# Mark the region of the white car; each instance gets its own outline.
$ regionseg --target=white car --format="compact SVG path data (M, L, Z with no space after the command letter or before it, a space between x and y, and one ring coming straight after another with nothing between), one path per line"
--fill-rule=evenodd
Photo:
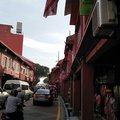
M25 91L25 101L31 100L29 99L32 98L33 94L33 90L32 92L29 88L29 90Z
M12 78L11 80L7 80L4 85L3 88L4 90L10 94L11 90L14 89L21 88L22 91L25 96L25 98L24 96L25 101L29 100L32 96L33 93L30 89L29 83L25 81L19 80L14 80L16 79L13 80Z
M0 86L0 106L3 108L5 108L5 106L7 98L9 95L7 92L3 91L3 90Z

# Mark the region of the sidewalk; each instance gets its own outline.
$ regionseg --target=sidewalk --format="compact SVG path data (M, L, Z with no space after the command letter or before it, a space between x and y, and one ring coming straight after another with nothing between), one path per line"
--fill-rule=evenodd
M60 95L58 98L58 99L60 103L60 120L81 120L76 116L72 116L72 114L67 112L69 111L68 110L64 102L64 101Z
M68 103L64 103L64 101L60 95L58 98L60 110L60 119L58 120L79 120L81 119L77 117L79 116L73 116L71 115L73 114L68 112L68 107L65 107L69 105L65 105ZM102 117L102 116L94 114L94 120L107 120Z

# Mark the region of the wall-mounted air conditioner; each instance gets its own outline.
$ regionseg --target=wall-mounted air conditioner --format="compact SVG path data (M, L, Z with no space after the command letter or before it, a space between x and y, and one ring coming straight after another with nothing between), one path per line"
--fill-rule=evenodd
M113 35L115 28L116 27L118 23L116 15L117 11L116 5L114 4L112 0L97 0L96 4L93 11L92 18L92 22L93 36L104 37L109 37Z

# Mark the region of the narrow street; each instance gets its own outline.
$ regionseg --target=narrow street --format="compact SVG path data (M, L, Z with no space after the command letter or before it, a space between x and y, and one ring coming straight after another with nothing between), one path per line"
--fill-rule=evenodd
M24 108L24 120L56 120L57 116L58 105L57 101L54 101L54 104L51 106L44 104L39 105L35 106L33 106L32 102L32 98L24 104L26 105ZM1 113L5 110L0 110L0 114Z
M11 116L11 120L20 118L20 116L24 117L24 120L120 120L120 59L119 55L120 47L120 0L0 0L0 108L6 108L7 113L11 113L13 114L1 114L6 109L0 109L0 116L3 115L3 120L8 115L8 120ZM14 100L14 97L17 92L21 92L16 97L20 97L22 102L28 100L25 104L23 111L19 111L17 115L17 110L15 106L18 105L18 100ZM40 101L48 101L49 103L53 103L53 97L58 97L58 99L54 101L54 105L36 104ZM10 94L14 96L7 101L6 101Z

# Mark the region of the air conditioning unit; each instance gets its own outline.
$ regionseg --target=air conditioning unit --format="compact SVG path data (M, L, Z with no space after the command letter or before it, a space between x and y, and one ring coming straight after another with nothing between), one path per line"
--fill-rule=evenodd
M97 1L94 8L92 16L92 24L93 36L104 37L110 37L114 34L115 28L116 27L118 23L116 15L117 11L117 10L116 6L112 0L97 0Z

